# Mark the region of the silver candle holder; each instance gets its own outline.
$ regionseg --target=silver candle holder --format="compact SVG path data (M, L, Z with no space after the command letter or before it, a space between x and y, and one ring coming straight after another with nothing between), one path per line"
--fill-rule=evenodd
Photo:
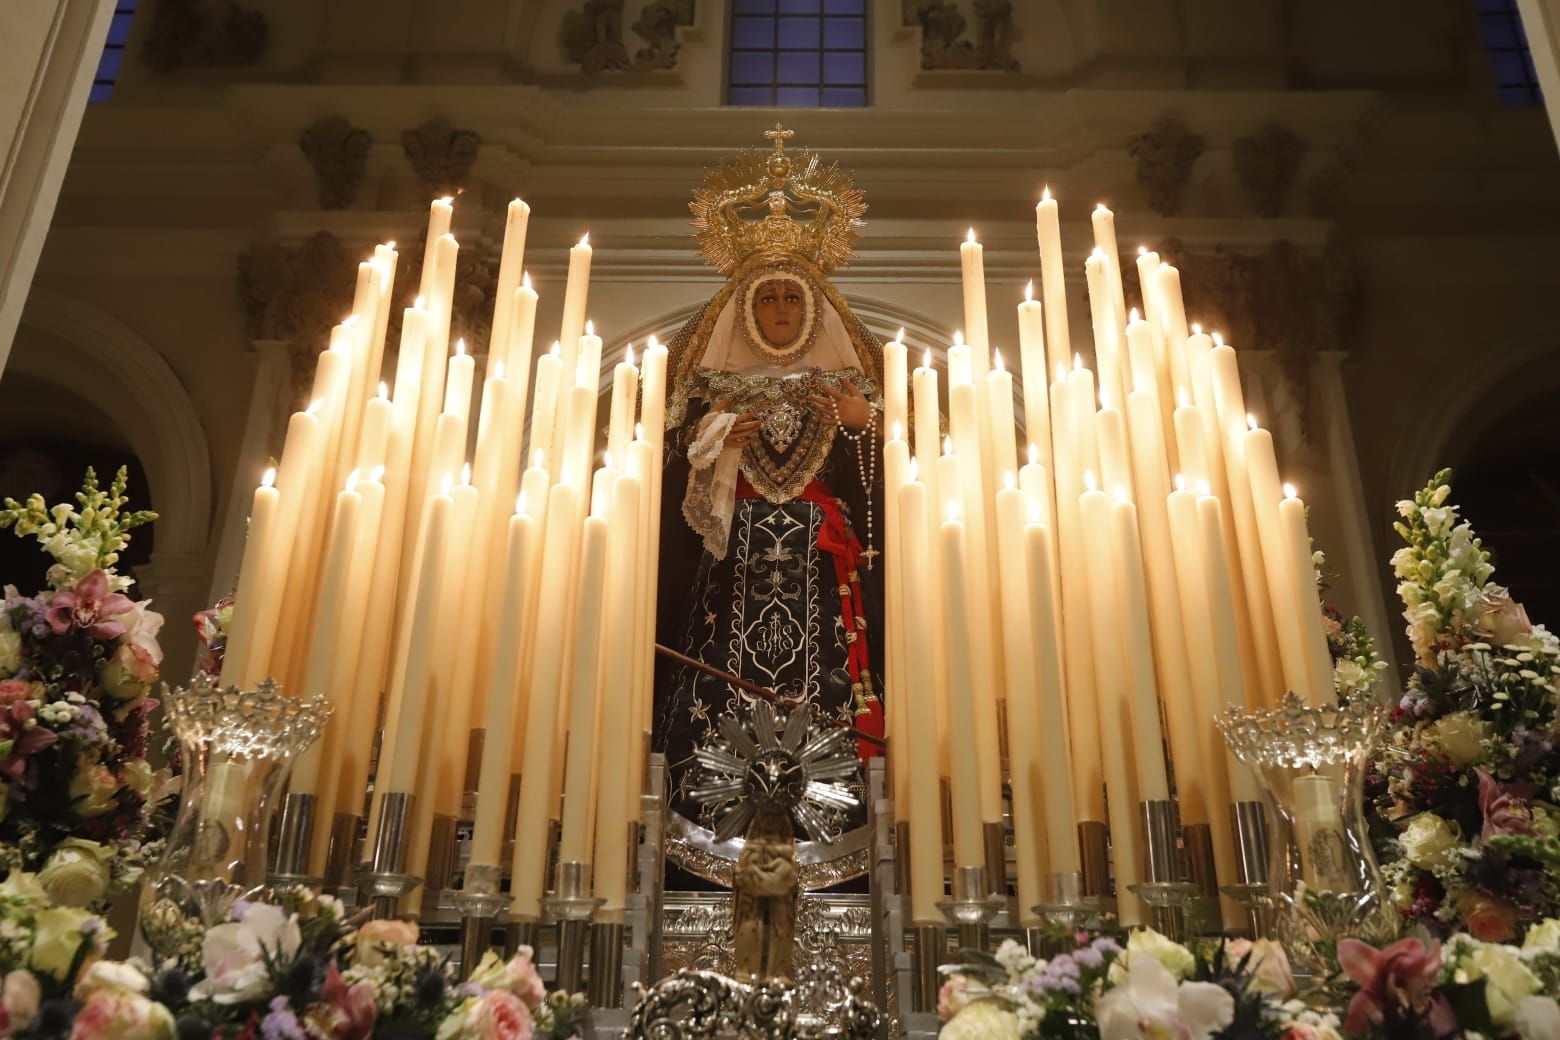
M1186 904L1196 892L1196 886L1179 879L1179 859L1177 845L1177 817L1175 803L1168 799L1150 799L1139 804L1147 854L1147 880L1129 887L1149 909L1153 928L1172 940L1180 943L1186 939Z
M586 944L591 920L605 901L589 896L591 864L572 860L559 863L556 890L543 899L543 910L558 922L557 982L560 989L570 994L582 990Z
M1005 899L996 899L990 895L986 885L985 868L980 866L964 866L955 868L952 898L938 902L937 907L957 930L958 941L961 948L983 950L988 948L990 940L990 922L1005 905Z
M499 892L503 870L495 864L469 864L465 870L463 887L454 897L454 902L461 916L461 931L460 978L469 978L476 964L491 947L493 930L502 920L511 901Z
M1026 936L1031 954L1037 957L1055 955L1063 950L1051 948L1062 944L1053 941L1062 933L1070 934L1083 927L1097 911L1097 900L1084 895L1084 880L1082 871L1049 873L1045 879L1045 902L1030 908L1045 922L1046 928L1029 928Z
M276 851L269 877L270 884L277 887L304 886L318 889L323 881L320 877L309 875L307 862L312 840L316 807L316 795L304 793L289 793L284 798L277 824L278 836Z
M1222 886L1221 891L1242 907L1252 938L1268 938L1272 930L1272 912L1270 884L1268 880L1269 850L1264 806L1259 800L1236 801L1231 805L1236 851L1236 881Z
M939 970L945 955L947 939L947 928L938 924L915 924L914 929L914 975L913 1008L916 1013L935 1014L941 985Z
M369 869L360 873L356 879L364 902L371 905L374 919L383 919L397 916L401 900L421 883L421 877L405 873L405 861L415 796L404 792L389 792L383 796Z

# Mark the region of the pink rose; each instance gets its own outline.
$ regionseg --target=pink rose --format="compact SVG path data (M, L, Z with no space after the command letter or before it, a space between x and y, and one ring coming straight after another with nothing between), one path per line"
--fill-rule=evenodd
M1480 624L1489 637L1490 642L1497 646L1505 646L1515 643L1518 639L1531 633L1532 625L1523 605L1512 599L1508 590L1498 588L1482 598L1478 608Z
M33 687L30 683L16 679L0 680L0 707L33 699Z
M355 947L355 963L371 967L384 963L388 958L389 948L416 946L418 938L418 926L412 922L390 919L367 921L357 932Z
M174 1019L166 1007L138 994L122 991L100 991L90 998L76 1017L71 1034L71 1040L169 1040L174 1034Z
M505 990L520 998L533 1011L545 997L545 987L535 965L533 950L528 946L521 946L516 955L507 962L500 961L497 955L489 951L474 969L470 979L486 990Z
M150 653L142 647L125 641L104 666L100 679L102 687L110 696L123 701L132 701L145 696L158 677L159 672L157 664Z
M531 1040L533 1033L533 1022L530 1012L520 998L504 990L493 990L484 995L473 1010L468 1021L472 1035L478 1040Z
M1516 908L1509 902L1479 893L1470 892L1465 894L1457 901L1456 908L1470 935L1483 942L1506 943L1516 938Z
M41 998L41 988L35 976L25 969L17 969L6 974L0 989L0 1035L6 1035L29 1028L36 1018Z
M938 994L937 1013L940 1019L945 1022L949 1021L969 1004L972 998L967 994L968 981L963 975L953 974L945 981Z

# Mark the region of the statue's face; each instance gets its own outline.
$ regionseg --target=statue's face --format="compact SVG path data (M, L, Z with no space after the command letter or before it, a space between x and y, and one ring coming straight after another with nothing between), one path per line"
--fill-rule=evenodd
M804 300L800 286L788 280L774 279L762 284L753 297L754 319L765 340L774 347L786 347L794 341L801 331L804 315Z

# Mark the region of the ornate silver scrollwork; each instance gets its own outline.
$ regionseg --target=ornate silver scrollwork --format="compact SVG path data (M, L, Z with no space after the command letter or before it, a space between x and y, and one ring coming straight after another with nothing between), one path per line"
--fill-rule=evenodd
M839 974L808 966L800 970L795 984L773 979L743 982L715 972L684 969L641 992L629 1022L629 1037L641 1040L719 1040L723 1038L751 1038L755 1040L870 1040L882 1019L875 1005L861 996L863 984L859 977L844 981Z

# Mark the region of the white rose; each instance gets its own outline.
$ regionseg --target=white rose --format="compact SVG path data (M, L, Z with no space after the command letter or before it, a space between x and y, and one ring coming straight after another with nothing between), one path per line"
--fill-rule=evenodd
M1529 928L1523 946L1524 953L1531 955L1542 953L1560 953L1560 918L1549 918Z
M966 1007L942 1028L939 1034L940 1040L1019 1040L1020 1035L1017 1015L991 1000L979 1000Z
M1518 1002L1514 1016L1516 1033L1525 1040L1560 1040L1560 1004L1551 996L1526 996Z
M7 629L0 632L0 677L9 676L15 673L21 667L21 637L19 633Z
M1454 826L1435 814L1424 812L1415 816L1399 839L1407 859L1416 866L1427 870L1450 865L1453 860L1453 852L1459 844L1460 838Z
M143 973L131 963L99 960L92 963L80 976L75 987L75 997L83 1001L100 991L146 994L149 989L149 981Z
M1436 720L1424 728L1425 736L1459 766L1468 766L1480 762L1487 756L1491 726L1466 712L1453 712Z
M1516 1008L1519 1001L1540 991L1543 984L1524 962L1520 953L1513 947L1467 939L1466 944L1472 950L1467 956L1459 959L1455 978L1460 984L1485 979L1485 997L1492 1021L1497 1025L1509 1030L1515 1023Z
M1129 936L1124 955L1113 962L1110 971L1110 981L1117 985L1127 974L1129 961L1139 954L1150 956L1159 961L1179 980L1189 977L1196 968L1196 959L1188 949L1150 928L1143 928L1133 931Z
M244 1003L258 999L268 993L271 986L266 958L287 964L296 956L301 943L301 936L296 916L286 914L276 906L258 903L250 906L240 921L216 925L206 933L202 946L202 958L206 977L191 990L191 996L197 999L209 999L218 1004Z
M67 839L57 847L37 877L52 901L61 906L85 907L106 895L110 880L109 862L113 854L111 849L99 843L83 839Z

